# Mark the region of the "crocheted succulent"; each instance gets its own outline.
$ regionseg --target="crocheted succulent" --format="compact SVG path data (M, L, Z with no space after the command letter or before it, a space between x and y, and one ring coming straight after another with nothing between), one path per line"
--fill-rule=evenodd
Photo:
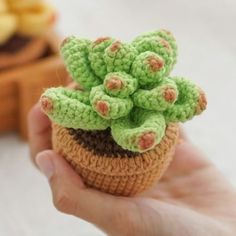
M66 88L51 88L45 91L41 98L41 105L44 112L56 123L65 127L77 129L90 130L103 130L110 127L113 138L122 148L135 152L144 152L153 148L160 142L165 134L166 125L171 122L184 122L201 113L206 107L206 99L204 94L200 88L188 80L180 77L170 77L169 74L177 60L177 49L176 42L172 34L165 30L160 30L138 36L132 43L124 43L109 37L99 38L94 42L84 39L79 39L73 36L65 39L61 47L61 53L63 57L67 68L73 80L79 84L82 90L73 90Z
M54 9L49 5L42 0L0 0L0 45L6 43L14 34L18 34L22 36L26 36L31 37L40 35L53 26L55 22L56 18L56 14Z

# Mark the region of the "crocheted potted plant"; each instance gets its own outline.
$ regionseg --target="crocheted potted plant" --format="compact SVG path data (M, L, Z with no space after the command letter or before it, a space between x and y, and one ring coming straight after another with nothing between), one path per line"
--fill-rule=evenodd
M42 0L0 0L0 69L14 66L26 63L42 56L45 52L46 47L48 47L47 41L45 40L44 33L54 25L56 16L55 11L52 7L47 4Z
M75 169L87 185L108 193L117 195L130 196L145 190L153 184L162 176L172 159L178 139L179 133L178 122L184 122L201 113L206 107L206 98L201 89L190 81L180 77L169 77L170 72L176 62L177 54L176 42L171 33L165 30L160 30L138 36L132 43L124 43L108 37L100 38L93 42L85 39L79 39L75 37L70 37L64 40L61 47L61 52L70 75L80 88L50 88L41 95L41 108L53 122L53 148L64 157Z
M56 20L56 12L45 0L0 0L0 121L0 133L11 131L19 131L22 138L27 138L27 115L29 110L38 100L44 88L55 86L65 85L66 77L64 64L59 55L60 38L54 33L52 29Z

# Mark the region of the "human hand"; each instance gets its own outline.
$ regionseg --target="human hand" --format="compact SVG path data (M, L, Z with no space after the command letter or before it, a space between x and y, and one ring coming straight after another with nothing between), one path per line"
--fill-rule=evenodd
M92 223L110 235L119 236L145 235L166 236L232 236L236 235L236 194L234 189L216 168L213 164L209 162L199 150L182 134L182 141L177 147L175 155L172 163L168 170L159 183L158 183L149 190L132 198L114 196L97 191L86 187L83 183L81 179L64 159L51 150L51 125L49 120L40 110L39 105L36 105L31 111L29 115L29 138L31 154L32 159L47 177L49 181L52 191L54 205L59 211L76 216Z

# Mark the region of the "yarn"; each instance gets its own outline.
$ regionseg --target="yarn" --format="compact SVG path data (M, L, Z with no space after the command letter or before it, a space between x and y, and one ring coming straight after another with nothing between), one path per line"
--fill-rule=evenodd
M206 107L206 98L204 93L200 88L190 81L181 77L171 77L170 73L177 60L177 47L176 42L172 34L165 30L160 30L139 35L135 40L130 43L122 43L121 41L108 37L99 38L93 42L83 39L79 39L73 36L65 39L62 44L61 49L61 54L64 59L67 68L74 81L78 83L84 91L72 91L68 89L58 88L53 88L45 91L41 98L41 104L42 108L52 121L59 125L68 128L88 130L104 130L110 127L112 136L116 143L124 149L134 152L142 153L155 148L161 141L165 134L166 127L171 123L184 122L191 119L196 115L199 115Z
M41 98L41 105L45 113L48 115L50 119L55 121L56 123L60 124L65 127L81 128L87 130L101 130L105 129L109 127L109 122L101 117L94 111L90 105L89 98L89 94L86 92L69 90L61 87L57 88L53 88L47 89Z
M105 93L104 86L100 85L93 88L92 89L90 94L90 98L91 104L94 110L102 117L106 119L117 119L124 116L128 115L131 110L133 106L133 101L129 98L124 98L126 99L116 97L112 97Z
M164 111L170 107L174 106L173 105L176 101L178 97L179 91L177 87L175 82L170 78L166 78L166 79L159 83L159 85L154 88L149 90L139 89L132 96L135 106L150 110L160 111L160 112Z
M124 72L114 72L107 74L103 83L104 88L107 94L114 97L125 98L129 97L132 94L137 90L138 86L138 81L134 78L128 74L127 74Z
M82 39L77 39L76 37L72 36L68 38L67 38L62 42L61 53L64 59L65 63L66 66L71 76L75 82L76 82L85 89L89 89L101 83L100 79L97 77L93 71L90 66L90 62L88 59L88 49L91 44L92 43L88 40Z
M85 185L110 194L121 196L133 196L149 188L153 185L156 184L166 170L172 160L176 145L178 141L179 133L179 129L178 124L174 124L172 123L167 126L164 137L163 137L161 142L152 149L147 152L139 153L130 153L120 148L116 148L112 147L112 151L109 152L107 149L111 148L111 144L107 143L107 136L104 136L103 139L99 139L104 131L99 131L99 137L97 133L98 132L74 131L69 130L59 125L53 124L52 131L52 138L53 148L56 152L64 157L68 161L83 180ZM88 141L90 140L97 140L89 143ZM86 137L83 137L83 132L85 132Z
M89 58L91 68L92 68L96 75L102 79L104 78L107 73L107 67L106 65L104 56L106 48L107 48L111 45L114 40L114 39L107 37L101 37L103 38L99 38L92 43L91 44L88 49L89 51L88 60Z
M121 41L114 41L110 46L106 48L104 55L104 59L106 64L107 72L118 72L122 71L128 73L129 73L132 64L135 58L138 54L138 52L135 47L129 44L120 42Z
M114 139L120 146L125 147L129 150L135 152L144 152L154 148L162 139L164 135L166 127L164 116L160 113L152 111L145 111L141 109L134 109L131 115L120 119L112 120L111 127L111 132Z

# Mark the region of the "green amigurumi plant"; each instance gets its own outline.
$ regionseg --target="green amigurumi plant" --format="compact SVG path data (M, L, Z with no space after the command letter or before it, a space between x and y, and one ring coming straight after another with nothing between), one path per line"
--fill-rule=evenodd
M79 39L73 36L64 40L61 47L61 53L67 68L73 80L79 84L82 90L74 90L67 88L51 88L46 90L41 97L41 105L43 110L49 117L54 122L64 127L76 129L91 130L104 130L110 127L113 138L122 148L135 152L144 152L154 148L162 139L165 134L166 126L171 122L184 122L201 113L206 107L206 99L202 90L190 81L180 77L170 77L169 75L177 59L177 49L176 42L171 33L165 30L160 30L138 36L132 43L124 43L108 37L100 38L93 42L83 39Z

